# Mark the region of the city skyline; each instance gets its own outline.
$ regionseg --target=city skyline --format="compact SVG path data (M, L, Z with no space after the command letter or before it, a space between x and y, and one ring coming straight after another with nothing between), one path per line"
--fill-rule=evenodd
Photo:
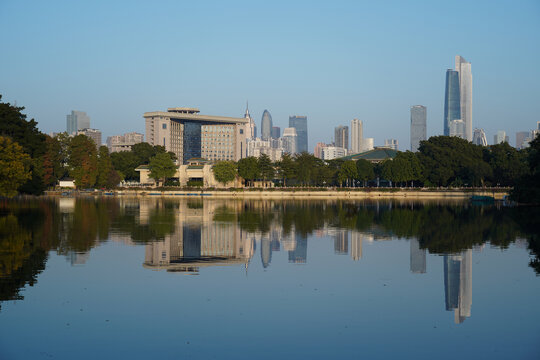
M475 66L473 126L484 129L489 140L500 129L505 129L513 145L515 132L530 130L538 120L540 85L529 80L540 77L538 47L531 46L540 29L540 5L533 1L524 1L517 5L503 1L489 7L468 3L465 17L458 6L452 8L427 2L413 6L397 3L386 5L340 2L341 6L318 4L308 8L292 3L284 13L279 4L263 5L230 3L226 8L190 4L181 9L218 21L227 15L232 21L202 29L196 25L196 17L175 21L181 5L164 3L160 6L117 2L114 6L98 2L92 7L76 3L61 7L29 2L6 2L1 5L0 29L7 33L6 46L19 56L6 56L0 60L1 93L4 100L25 107L29 118L35 118L44 133L59 132L66 113L73 109L84 111L91 117L94 128L102 130L104 137L129 131L144 133L141 114L148 110L178 106L191 106L232 117L242 116L244 100L249 99L254 118L258 120L266 107L271 111L275 125L285 129L289 115L300 113L310 118L309 144L332 141L331 129L356 117L364 121L364 137L375 138L375 145L381 145L385 138L396 138L404 149L409 148L409 107L421 103L430 109L427 137L442 133L444 85L444 69L453 67L452 57L459 53ZM256 25L261 12L277 20L275 27L261 28ZM167 50L171 54L165 58L139 52L144 47L157 51ZM154 22L157 26L143 30L139 25L143 22ZM499 71L507 63L512 63L514 72ZM129 14L122 26L118 26L118 16ZM250 78L248 87L239 78ZM42 55L38 58L32 55L37 49ZM182 47L170 47L170 43L180 43ZM274 31L286 23L286 30ZM69 37L65 32L66 26L71 29ZM304 51L295 51L300 43ZM320 26L320 19L325 19L325 26ZM177 52L188 47L190 52Z

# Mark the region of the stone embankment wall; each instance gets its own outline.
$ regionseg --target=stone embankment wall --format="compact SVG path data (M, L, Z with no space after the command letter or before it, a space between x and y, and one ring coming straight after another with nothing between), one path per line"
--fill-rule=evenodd
M138 197L145 196L184 197L198 197L219 198L223 199L230 198L273 199L369 199L399 198L420 199L469 199L472 195L485 196L491 196L498 200L502 200L505 195L508 195L508 191L480 190L471 190L467 191L459 190L403 190L393 191L379 191L375 190L371 191L356 190L350 191L339 191L331 190L327 191L305 190L288 191L270 190L221 191L179 190L160 191L158 190L128 190L99 193L95 195L116 196L134 196ZM84 195L94 195L89 193Z

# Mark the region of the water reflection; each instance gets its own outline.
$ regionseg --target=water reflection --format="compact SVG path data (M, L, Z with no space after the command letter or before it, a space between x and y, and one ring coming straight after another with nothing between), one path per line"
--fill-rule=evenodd
M308 242L312 237L327 238L333 242L333 253L345 261L360 261L363 256L363 245L370 242L397 239L408 239L410 247L410 273L426 274L426 253L441 255L444 272L444 290L446 311L454 311L456 324L471 316L472 296L472 248L490 242L492 246L505 248L517 240L525 242L533 257L529 265L538 273L540 269L539 255L540 251L537 223L540 213L538 208L516 208L478 207L460 203L421 203L402 201L369 202L329 201L266 201L171 200L156 198L128 198L112 199L58 198L51 199L0 200L0 301L22 299L20 290L27 285L33 286L44 269L50 250L62 255L73 265L83 265L91 255L91 250L105 241L115 241L131 245L144 244L145 248L143 266L148 269L195 274L210 266L237 265L248 267L258 253L263 268L272 270L272 253L283 251L287 253L288 263L308 264Z

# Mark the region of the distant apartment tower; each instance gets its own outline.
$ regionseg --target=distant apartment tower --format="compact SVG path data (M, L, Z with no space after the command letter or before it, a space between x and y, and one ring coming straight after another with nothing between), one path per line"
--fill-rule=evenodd
M166 150L174 152L180 165L185 163L192 158L203 158L211 161L226 160L237 161L246 156L246 144L247 126L249 122L245 117L237 118L220 116L200 115L198 109L181 107L179 108L170 108L166 111L157 111L144 113L146 125L146 139L149 144L164 146Z
M357 119L353 119L352 121L351 119L351 128L350 126L351 134L351 153L354 154L359 153L363 151L363 123L362 121Z
M304 152L308 152L308 135L307 116L301 116L295 115L293 116L289 116L289 127L296 129L297 136L297 152L299 153Z
M476 128L473 133L473 138L472 143L476 145L487 146L487 139L484 131L485 130Z
M262 116L261 123L261 138L264 140L269 140L272 136L272 126L273 128L271 113L270 115L269 111L265 109Z
M129 133L125 133L124 135L116 135L108 137L106 142L110 153L125 151L131 151L131 147L136 144L144 141L144 135L136 132Z
M398 140L396 139L385 139L384 147L392 149L397 151L398 149Z
M81 134L86 136L93 140L94 144L95 143L97 148L99 148L102 144L102 134L100 130L94 129L90 129L86 128L88 129L77 130L77 135L81 135Z
M374 138L366 138L362 141L364 142L364 147L363 152L369 151L374 149Z
M410 150L413 152L417 152L419 148L421 141L427 140L427 107L420 105L415 105L410 108Z
M71 114L67 115L67 119L66 124L67 125L66 130L69 135L73 135L78 132L76 131L90 128L90 119L85 112L77 111L72 111Z
M449 136L456 136L461 137L471 142L473 136L472 125L472 80L471 63L466 61L463 57L457 55L455 58L455 70L448 69L446 75L445 101L444 114L444 135ZM459 132L454 131L454 135L450 134L452 125L455 130L459 130ZM452 123L456 120L460 120L464 123Z
M502 130L498 130L496 135L494 135L494 145L499 144L503 143L501 142L507 142L507 144L509 139L507 135L506 137L506 132Z
M293 155L297 153L298 151L298 136L295 128L291 127L284 129L282 139L282 147L284 152Z
M274 139L279 139L281 134L281 130L280 127L273 126L272 129L271 133L271 137Z
M348 143L349 135L348 126L343 126L341 125L335 128L334 141L336 147L345 148L343 149L348 149L349 141Z

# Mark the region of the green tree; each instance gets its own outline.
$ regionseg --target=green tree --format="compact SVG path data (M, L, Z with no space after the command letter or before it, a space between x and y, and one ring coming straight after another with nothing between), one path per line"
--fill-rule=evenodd
M275 174L275 170L271 160L267 154L263 154L259 156L258 161L258 166L260 170L261 177L266 181L267 180L271 180L273 179Z
M359 180L363 180L363 185L365 188L367 181L371 180L375 178L374 168L372 163L365 159L359 159L356 163L357 171Z
M382 164L381 175L383 179L390 181L390 185L392 188L393 184L393 182L395 178L395 173L393 160L389 159L385 159Z
M141 164L139 161L137 156L131 151L124 151L120 152L115 152L109 155L114 168L118 171L121 172L126 180L139 180L139 173L135 169Z
M159 183L159 181L164 182L166 178L173 177L177 170L177 168L169 153L163 152L159 153L151 159L149 164L150 172L150 177L154 179Z
M537 136L530 144L528 151L528 156L527 160L528 164L528 172L520 177L517 182L515 187L511 193L511 197L518 202L525 203L540 204L540 135ZM540 239L537 238L535 244L535 249L540 250ZM540 263L537 258L537 266L540 271Z
M306 152L299 153L301 154L296 154L295 159L296 166L297 172L297 178L299 182L303 185L308 185L312 183L316 179L317 167L320 163L318 160L320 160L313 155Z
M77 135L72 138L69 144L69 156L68 163L70 176L74 178L75 185L79 188L90 188L95 185L98 173L98 161L96 145L91 139L84 135Z
M490 146L484 149L484 159L490 166L492 170L492 175L490 178L492 185L513 186L519 178L528 172L527 166L526 151L519 151L512 147L508 143L504 142L503 143Z
M237 175L237 168L235 163L231 161L218 161L212 168L214 175L215 179L219 182L225 185L235 179Z
M5 136L10 138L17 143L23 148L23 152L29 155L31 159L30 164L31 177L18 188L20 192L39 195L45 188L43 180L43 173L42 158L46 150L45 135L40 132L37 128L37 122L33 119L26 121L26 115L22 113L23 107L15 107L8 103L4 103L0 101L0 136Z
M348 160L344 161L340 169L338 175L339 180L340 178L340 183L343 181L347 181L347 186L351 186L353 180L357 178L358 178L358 174L356 165L354 161L352 160Z
M6 196L10 197L17 194L17 189L32 176L29 169L30 156L24 152L22 147L8 138L0 135L0 196Z
M283 186L287 186L287 180L296 178L296 165L294 160L289 153L285 153L280 160L277 165L279 176L283 181Z
M118 173L114 168L107 146L102 146L99 148L98 161L98 174L96 183L98 187L112 188L117 186L121 179L120 175Z
M252 184L254 180L260 178L260 171L258 162L257 158L253 157L246 157L238 161L238 172L239 176Z
M46 151L43 157L43 179L45 186L50 187L55 186L59 180L63 178L67 174L67 170L64 166L66 158L63 149L62 144L57 137L46 136Z

